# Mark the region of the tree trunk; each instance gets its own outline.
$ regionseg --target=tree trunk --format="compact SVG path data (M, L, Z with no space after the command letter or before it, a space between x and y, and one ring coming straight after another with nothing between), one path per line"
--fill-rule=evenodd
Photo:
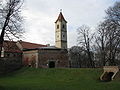
M5 19L4 25L2 29L2 31L0 37L0 56L1 58L2 46L3 48L4 37L6 26L8 25L10 18L11 13L10 15L11 10L11 8L8 13L6 18Z
M0 36L0 56L1 58L2 46L3 48L4 37L5 29L3 29Z

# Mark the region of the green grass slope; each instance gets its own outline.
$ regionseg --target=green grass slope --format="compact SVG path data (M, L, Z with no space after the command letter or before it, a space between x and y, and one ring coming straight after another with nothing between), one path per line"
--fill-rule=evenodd
M86 69L88 68L80 69L42 69L28 68L24 68L20 70L5 76L0 76L0 90L119 90L120 88L120 81L118 80L113 81L109 82L103 82L99 81L99 78L102 72L102 70L100 69Z

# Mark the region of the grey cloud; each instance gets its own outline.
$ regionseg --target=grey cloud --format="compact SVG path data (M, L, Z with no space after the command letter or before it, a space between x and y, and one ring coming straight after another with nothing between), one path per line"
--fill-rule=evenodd
M69 47L70 47L76 44L76 29L83 24L86 24L92 26L90 27L95 27L98 22L102 20L105 15L105 14L104 10L108 8L109 6L113 5L113 4L116 0L112 1L114 0L27 0L25 3L27 9L24 12L23 10L23 14L26 18L27 16L26 24L27 28L26 28L29 33L27 33L28 38L25 40L30 40L34 42L43 43L47 44L48 43L54 45L54 41L55 39L54 34L55 36L54 27L54 23L57 18L60 9L63 9L63 14L68 22L68 41ZM34 32L33 37L30 37L30 35ZM43 34L46 33L45 35ZM34 39L32 38L35 37ZM44 39L45 37L45 41Z

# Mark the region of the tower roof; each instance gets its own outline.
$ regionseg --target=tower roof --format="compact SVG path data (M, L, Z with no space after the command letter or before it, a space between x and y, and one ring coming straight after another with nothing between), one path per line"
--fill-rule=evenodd
M67 22L64 17L62 13L61 11L56 21L55 20L55 24L57 21L61 21L64 20L67 24Z

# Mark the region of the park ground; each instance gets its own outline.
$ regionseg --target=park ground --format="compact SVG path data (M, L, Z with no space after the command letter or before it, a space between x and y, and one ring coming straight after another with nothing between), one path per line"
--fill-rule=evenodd
M102 74L103 70L99 68L94 69L86 68L70 69L71 68L61 69L45 69L37 68L39 69L33 68L23 68L19 70L8 74L3 76L4 75L0 76L0 90L119 90L120 88L120 80L119 78L115 80L108 82L103 82L99 80L100 75Z

